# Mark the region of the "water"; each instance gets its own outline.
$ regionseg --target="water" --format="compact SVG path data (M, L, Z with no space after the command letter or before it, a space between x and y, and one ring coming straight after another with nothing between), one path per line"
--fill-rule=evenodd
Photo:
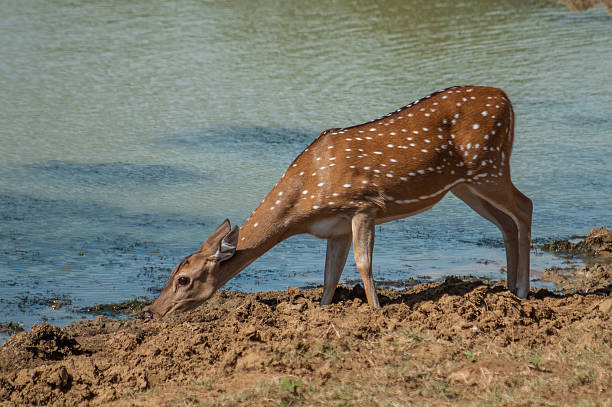
M514 103L517 117L517 136L512 160L514 183L535 202L533 235L536 240L568 237L602 225L611 226L612 164L612 21L603 8L577 14L548 1L317 2L83 1L4 1L0 18L0 219L0 322L17 321L26 326L46 320L59 324L89 316L80 311L83 306L155 296L174 264L197 247L225 217L240 225L304 147L323 129L352 125L378 117L438 89L459 84L487 84L505 88ZM377 279L439 278L446 274L473 274L499 280L505 260L500 232L450 195L431 211L377 228L374 272ZM232 280L226 288L253 291L322 284L326 242L300 235L282 243ZM535 253L532 268L541 270L562 260ZM342 279L359 278L350 259ZM58 310L51 308L53 299L65 304Z

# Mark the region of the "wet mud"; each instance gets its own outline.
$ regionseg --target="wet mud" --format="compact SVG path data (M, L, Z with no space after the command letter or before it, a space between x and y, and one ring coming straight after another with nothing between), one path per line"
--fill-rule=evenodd
M360 405L385 405L403 392L422 400L437 400L442 404L458 401L477 401L493 387L521 392L522 381L542 376L538 383L565 381L574 383L571 387L556 386L554 396L542 391L538 397L551 401L589 399L597 405L610 402L610 395L601 389L610 388L612 367L612 298L609 287L589 294L558 295L542 289L523 301L512 295L503 286L449 278L445 282L421 284L402 291L380 290L382 310L372 310L366 305L361 286L340 288L332 306L320 307L321 288L248 294L222 292L197 310L158 321L143 320L119 321L100 316L94 320L76 322L64 328L43 324L11 337L0 349L0 405L183 405L241 405L247 397L255 405L337 405L339 388L353 387L345 396ZM596 365L588 364L580 374L579 364L563 361L576 350L587 352L590 358L600 359ZM371 379L381 388L367 396L356 385L367 386ZM578 374L586 375L579 384L573 382ZM488 385L480 369L489 372Z
M507 291L504 283L449 277L444 281L405 285L402 290L379 288L381 310L369 309L361 285L338 287L332 306L320 306L321 288L254 293L220 292L197 310L159 320L136 319L122 322L102 315L61 328L46 324L33 326L29 332L16 333L0 347L0 406L67 405L172 406L176 405L221 406L243 405L264 406L315 405L323 406L452 405L610 405L612 401L612 287L611 265L594 263L576 271L549 270L540 278L558 282L561 291L533 290L527 299L520 299ZM125 303L119 310L141 313L142 304ZM106 313L108 306L91 310Z
M573 243L568 240L558 240L541 246L542 249L548 251L569 256L579 256L587 260L591 259L595 261L612 261L612 230L609 230L605 227L599 227L601 228L591 229L588 235L583 239L578 242Z

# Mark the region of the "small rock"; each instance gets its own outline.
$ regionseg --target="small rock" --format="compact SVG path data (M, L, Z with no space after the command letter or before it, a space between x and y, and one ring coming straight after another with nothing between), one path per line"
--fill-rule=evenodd
M607 298L609 299L604 300L597 305L597 307L600 311L604 313L611 314L612 312L612 298Z
M291 314L297 312L301 312L305 310L306 308L306 303L302 302L296 304L292 304L287 302L281 302L283 303L278 304L276 308L277 311L283 314Z

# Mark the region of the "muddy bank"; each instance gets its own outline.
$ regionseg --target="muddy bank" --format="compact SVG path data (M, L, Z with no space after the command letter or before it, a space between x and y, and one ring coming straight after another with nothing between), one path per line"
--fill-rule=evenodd
M582 258L587 264L583 266L576 266L574 262L569 259L567 267L553 267L540 272L533 272L534 277L542 281L554 283L556 291L564 294L587 293L602 290L609 290L612 283L612 231L603 227L592 229L584 239L573 243L567 240L559 240L540 246L540 248L571 259L577 256Z
M418 404L487 404L496 400L512 404L531 400L530 405L592 401L594 406L612 402L608 390L612 384L612 298L609 287L593 293L560 296L543 290L533 293L527 301L516 298L501 286L449 278L445 282L420 284L404 291L380 290L382 310L372 311L366 304L361 287L339 288L333 305L324 308L318 304L323 290L317 289L250 294L220 293L197 310L161 321L114 321L101 316L94 320L77 322L63 329L47 325L35 326L28 332L14 335L0 349L0 403L4 405L38 404L43 405L242 405L248 400L248 405L387 405L409 399Z
M566 267L554 267L547 269L543 272L535 272L532 274L543 281L552 282L556 290L565 294L578 293L587 293L602 290L609 290L612 283L612 264L596 264L598 263L579 267L574 266Z
M596 253L603 262L577 267L551 269L539 274L540 279L553 282L559 292L532 289L528 299L520 299L509 293L503 283L450 277L443 282L413 283L400 290L378 289L382 310L368 308L362 286L339 287L331 306L320 307L322 288L255 293L221 292L195 311L156 321L140 319L120 321L101 316L61 328L45 324L12 336L0 349L0 406L65 405L173 406L178 405L230 406L239 405L267 406L312 405L320 406L457 405L612 405L612 267L605 259L610 248L610 231L600 227L579 243L563 243L568 254ZM131 301L121 304L92 307L91 313L141 312L143 303Z
M591 259L595 261L608 261L612 262L612 230L608 230L606 227L591 229L588 235L583 239L575 243L573 243L568 240L559 240L539 246L543 250L568 256L578 256L583 257L587 261Z

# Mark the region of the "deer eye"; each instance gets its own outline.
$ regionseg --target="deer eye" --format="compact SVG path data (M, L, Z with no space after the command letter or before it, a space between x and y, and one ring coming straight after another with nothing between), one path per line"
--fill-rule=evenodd
M182 276L177 279L177 284L180 286L185 286L189 284L190 280L188 277Z

